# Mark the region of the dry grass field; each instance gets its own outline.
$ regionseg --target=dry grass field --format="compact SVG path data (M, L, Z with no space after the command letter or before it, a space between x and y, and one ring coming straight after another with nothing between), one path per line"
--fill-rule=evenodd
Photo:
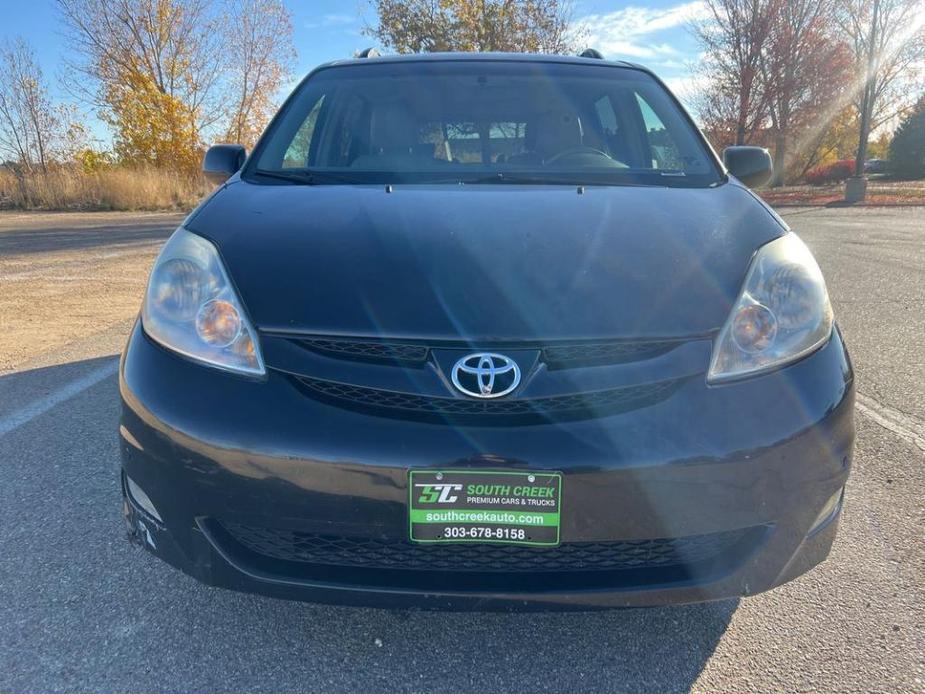
M114 167L88 173L75 168L56 168L48 172L20 177L7 170L0 169L0 209L41 210L145 211L166 210L189 211L212 187L204 178L150 168L135 169Z

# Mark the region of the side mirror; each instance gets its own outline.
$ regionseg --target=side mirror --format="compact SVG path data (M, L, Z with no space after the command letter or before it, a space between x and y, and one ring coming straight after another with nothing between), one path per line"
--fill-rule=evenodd
M203 173L210 182L217 184L221 184L240 169L246 159L246 151L243 146L235 144L220 144L211 146L207 151L204 157L202 167Z
M768 182L773 174L773 165L771 157L767 149L753 146L733 146L725 149L723 153L723 160L726 167L731 174L745 185L752 188L760 186Z

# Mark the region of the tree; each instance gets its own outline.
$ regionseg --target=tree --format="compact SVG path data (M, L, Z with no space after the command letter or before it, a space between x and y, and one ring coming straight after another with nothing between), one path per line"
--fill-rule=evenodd
M707 130L724 143L771 145L773 150L776 186L786 182L789 169L805 170L807 154L821 145L843 109L839 99L841 93L850 89L850 57L846 47L832 36L830 28L834 0L706 0L710 20L695 26L694 31L704 51L708 87L704 91L699 110Z
M80 112L74 103L61 103L56 106L56 116L59 126L54 139L54 153L59 162L80 164L84 158L87 151L94 151L96 145L90 129L85 123Z
M835 114L831 112L831 105L850 82L850 61L845 47L832 39L828 32L832 6L827 0L791 0L782 4L771 31L770 45L762 64L763 79L768 93L768 111L774 138L774 185L783 185L786 181L786 171L790 161L789 147L803 133L827 126Z
M385 47L403 53L446 51L487 51L569 53L575 50L574 42L580 38L570 32L571 0L371 0L378 17L377 25L366 29L367 35L373 36Z
M892 141L892 133L881 130L876 139L868 143L868 154L870 158L884 159L885 160L889 158L891 139ZM856 145L858 137L855 137L851 145Z
M853 158L858 136L859 123L853 107L849 105L843 107L831 117L826 117L824 127L809 127L791 157L791 162L788 168L788 178L801 179L812 169Z
M31 173L36 167L46 172L51 159L54 139L60 124L48 94L41 69L37 62L34 52L21 38L0 45L0 152L16 161L26 171Z
M219 90L221 33L218 18L208 0L57 0L71 45L81 60L68 66L85 80L78 82L81 92L103 109L105 118L116 130L116 149L127 161L191 169L198 160L203 132L218 122L226 110Z
M922 90L922 79L925 68L925 24L920 20L925 14L925 0L837 0L835 18L839 33L851 50L856 84L850 95L861 122L857 162L857 175L862 173L868 134L902 113Z
M123 82L106 86L105 99L110 108L103 112L104 119L114 130L113 150L120 161L132 164L148 164L156 167L192 173L199 168L201 156L200 139L194 112L178 98L162 91L144 70L127 70Z
M706 55L706 73L711 85L710 94L703 99L701 114L708 128L714 131L731 131L733 135L730 144L743 145L751 141L767 116L767 93L762 82L761 64L769 43L772 28L781 0L706 0L706 6L708 19L694 25L694 32Z
M295 58L295 51L292 41L293 31L290 12L280 0L233 0L230 6L228 26L234 27L236 39L227 43L226 59L230 72L230 102L234 104L226 131L226 140L252 147L276 108L273 99L288 75Z
M904 119L895 132L890 147L890 166L897 175L908 178L918 178L925 177L925 97L920 97L911 113Z

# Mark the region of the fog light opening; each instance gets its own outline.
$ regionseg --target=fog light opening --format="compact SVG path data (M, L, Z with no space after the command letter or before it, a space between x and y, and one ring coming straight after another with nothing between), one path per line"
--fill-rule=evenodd
M162 518L151 500L141 487L136 484L127 474L125 477L129 496L135 504L157 521L163 523Z
M822 508L811 528L810 533L817 531L836 515L840 509L843 500L844 490L844 486L832 495Z

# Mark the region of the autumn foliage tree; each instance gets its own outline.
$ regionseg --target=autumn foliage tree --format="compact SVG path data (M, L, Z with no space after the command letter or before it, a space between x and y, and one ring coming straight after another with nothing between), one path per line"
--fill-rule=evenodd
M79 60L69 63L77 92L99 108L104 120L113 127L115 152L123 163L148 165L193 173L198 169L205 141L216 135L252 143L271 112L273 100L285 76L294 51L289 14L281 0L228 0L223 5L209 0L56 0L73 50Z
M856 175L862 174L870 132L907 111L925 87L925 12L925 0L836 0L835 22L841 35L851 50L856 87L849 95L851 104L855 107L860 121Z
M841 159L849 158L858 142L859 124L857 114L853 106L849 105L843 107L827 120L824 127L810 127L797 148L792 153L788 173L792 178L803 179L810 170L832 164Z
M721 136L725 143L743 145L751 140L767 115L767 92L762 82L762 64L767 51L773 24L782 0L706 0L706 14L709 20L693 25L696 36L708 56L706 74L711 86L709 93L704 93L700 109L705 120L716 131L725 131Z
M707 84L700 110L707 131L719 137L719 144L762 144L773 148L776 184L784 183L791 168L805 168L807 149L824 138L825 131L843 110L842 93L851 89L851 56L845 44L833 35L832 22L835 0L707 0L708 19L694 28L705 55Z
M839 93L851 86L851 61L846 47L832 39L829 30L831 6L826 0L790 0L783 3L777 20L772 30L770 46L763 64L765 89L768 94L768 112L774 139L775 182L779 185L785 182L787 168L790 163L789 151L792 145L805 146L815 129L826 128L837 112L830 109L837 102Z
M113 146L118 160L125 162L150 164L156 167L188 172L194 172L200 164L199 135L194 112L178 97L164 92L143 70L133 69L126 72L123 82L106 85L105 100L109 107L102 114L114 131Z
M126 163L165 166L191 171L201 148L201 133L221 117L221 106L217 99L218 69L218 24L206 0L57 0L72 47L79 60L68 64L77 79L71 82L99 108L104 119L114 127L114 147Z
M367 28L366 34L374 37L385 47L401 53L452 51L478 51L569 53L574 51L576 36L570 32L571 4L570 0L372 0L378 18L377 25Z

